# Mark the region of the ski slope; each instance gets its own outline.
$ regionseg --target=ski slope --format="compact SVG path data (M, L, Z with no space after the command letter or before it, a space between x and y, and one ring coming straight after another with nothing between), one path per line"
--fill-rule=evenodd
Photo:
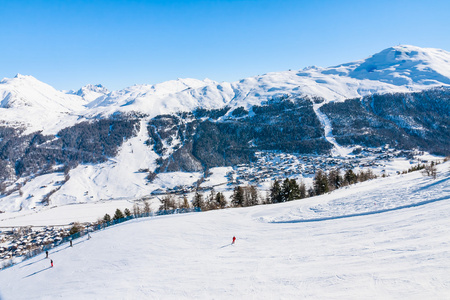
M434 180L423 176L418 172L370 181L318 197L279 204L141 219L126 222L92 234L92 239L75 240L73 248L63 245L49 252L55 266L51 269L49 260L41 255L0 272L0 299L246 299L448 299L450 292L450 222L450 162L438 166L438 178ZM233 236L237 237L236 245L230 245Z

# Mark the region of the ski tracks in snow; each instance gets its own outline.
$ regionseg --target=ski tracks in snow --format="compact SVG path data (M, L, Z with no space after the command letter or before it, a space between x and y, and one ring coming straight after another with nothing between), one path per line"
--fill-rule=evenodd
M351 149L347 149L341 146L336 140L332 132L332 127L331 122L328 118L324 113L320 111L320 107L324 104L313 104L313 109L322 125L324 129L324 135L326 140L334 146L334 148L332 152L333 156L337 156L344 157L348 155L352 150Z

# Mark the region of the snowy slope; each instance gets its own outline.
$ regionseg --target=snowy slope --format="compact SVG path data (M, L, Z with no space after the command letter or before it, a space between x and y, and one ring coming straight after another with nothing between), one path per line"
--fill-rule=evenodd
M300 71L275 72L244 79L233 83L219 83L211 80L179 79L152 85L138 85L111 92L100 85L87 85L76 92L66 93L57 90L31 76L18 75L12 79L5 79L0 82L0 124L28 127L25 133L42 130L44 134L55 134L61 129L92 117L107 116L119 111L126 112L135 111L145 113L146 117L141 119L141 131L122 145L117 156L104 163L81 165L70 172L70 180L51 196L52 205L59 205L98 201L104 199L133 199L147 194L159 187L171 187L196 181L200 174L175 173L160 175L153 184L147 184L146 174L137 170L142 169L154 170L156 160L159 156L143 143L149 138L144 125L148 119L161 114L168 114L178 111L191 111L198 107L210 109L226 106L251 108L273 98L285 95L302 96L306 95L323 97L327 101L338 101L374 93L404 92L450 84L450 53L442 50L409 46L396 46L382 51L366 59L328 68L311 67ZM62 174L54 173L41 177L29 178L21 190L2 198L0 209L9 212L39 208L39 201L53 190L60 187L55 184L61 180ZM334 138L330 121L320 110L320 104L315 104L314 109L325 130L325 137L334 146L333 155L345 157L352 149L341 147Z
M5 79L0 82L0 119L10 123L23 123L32 130L44 129L48 132L56 131L75 122L74 116L86 116L109 115L118 111L128 112L135 111L153 116L181 111L191 111L198 107L210 109L219 108L228 105L232 107L242 106L248 109L270 99L287 95L295 96L306 95L322 97L327 101L336 101L363 96L375 93L384 93L416 91L437 86L450 85L450 53L443 50L402 45L386 49L366 59L327 68L310 67L300 71L275 72L248 78L232 83L223 82L219 83L211 80L183 79L173 80L153 85L137 85L117 91L110 92L101 85L89 85L69 94L58 91L30 76L19 75L12 79ZM46 118L36 118L42 115Z
M168 114L180 111L191 111L199 107L210 109L221 107L230 101L230 96L231 90L228 83L224 83L221 85L216 82L206 79L202 81L194 79L179 79L152 85L136 85L119 91L113 92L105 97L100 98L92 102L88 106L92 114L96 114L109 115L117 111L123 111L125 112L136 111L148 114L153 117L162 114Z
M443 50L410 46L396 46L382 51L364 60L327 68L321 68L313 67L298 71L275 72L248 78L232 83L219 83L209 80L194 82L190 80L187 85L185 80L170 81L156 86L135 86L112 94L98 102L91 104L93 108L103 107L102 111L131 110L144 112L154 115L171 111L190 110L199 106L206 108L217 108L226 105L233 107L243 106L247 109L254 105L259 105L266 100L285 95L291 95L295 96L306 95L321 97L328 101L343 100L375 93L386 93L416 91L436 86L450 85L450 53Z
M19 75L11 79L3 79L0 83L0 120L9 124L26 126L28 132L43 130L47 132L54 132L53 128L63 128L73 124L77 121L78 116L75 112L83 110L87 102L80 97L73 95L69 95L55 89L31 76Z
M79 96L86 100L86 101L91 102L95 100L100 97L104 96L109 93L109 90L100 84L95 85L89 84L76 91L76 92L72 91L67 94L74 94Z
M449 163L440 165L437 180L422 176L419 172L377 180L324 196L281 204L141 219L124 223L94 234L90 240L75 240L73 249L64 245L49 252L55 267L41 255L0 272L0 292L2 299L124 299L245 299L446 299L450 293L449 255L450 179ZM229 245L234 234L237 238L236 245Z

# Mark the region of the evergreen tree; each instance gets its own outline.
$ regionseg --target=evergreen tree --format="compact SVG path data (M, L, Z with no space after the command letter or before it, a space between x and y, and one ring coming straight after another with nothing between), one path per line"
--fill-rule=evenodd
M83 229L82 225L78 222L75 222L71 228L69 232L69 235L72 235L79 232L83 230Z
M353 170L350 169L345 172L344 179L345 184L349 185L353 184L357 182L357 177Z
M121 210L117 208L113 217L113 220L116 220L124 218L124 215Z
M337 189L339 189L343 184L343 179L341 175L340 174L340 170L338 169L333 169L329 171L328 176L328 182L329 188L331 191Z
M271 203L277 203L282 202L282 193L279 181L277 180L275 180L272 185L270 189L270 197Z
M216 198L216 202L221 209L225 208L227 204L227 202L225 196L222 194L224 193L218 192L215 197Z
M312 197L316 196L315 191L313 187L310 187L308 190L308 197Z
M323 171L319 169L316 174L314 179L313 183L315 194L316 195L320 195L329 192L328 181L327 175Z
M212 210L217 209L219 205L218 204L216 201L216 194L214 190L215 189L212 189L207 197L206 202L206 206L208 210Z
M291 186L290 181L287 177L283 182L281 188L281 201L279 202L284 202L289 201L289 198L291 194Z
M231 197L232 199L232 201L231 202L234 207L239 207L244 206L244 191L242 187L240 186L236 186Z
M361 170L358 175L357 177L357 181L359 182L363 182L368 180L376 178L376 176L372 171L371 169L367 169L366 171Z
M307 197L306 185L302 181L299 186L299 199L302 199Z
M105 214L103 218L103 222L110 222L111 220L111 216L109 214Z
M192 206L195 208L200 208L202 210L206 209L205 208L205 204L203 198L203 194L202 194L197 191L196 192L194 195L192 202Z
M245 189L246 191L246 206L254 206L259 204L258 193L258 192L255 186L251 185Z
M289 182L290 184L290 193L288 199L288 201L291 201L295 199L300 199L300 187L295 179L291 178Z
M126 217L130 217L131 215L131 213L129 209L127 207L124 211L124 213Z

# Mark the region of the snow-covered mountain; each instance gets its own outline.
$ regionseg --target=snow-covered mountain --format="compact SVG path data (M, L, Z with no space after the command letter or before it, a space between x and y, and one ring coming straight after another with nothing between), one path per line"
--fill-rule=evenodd
M49 85L42 82L31 76L17 74L13 79L3 79L0 83L0 121L7 125L20 126L26 128L26 132L31 132L41 130L45 130L54 131L71 125L77 121L77 112L83 111L88 102L79 96L73 95L69 95L55 89Z
M323 156L324 162L330 155L344 160L358 147L414 151L418 150L448 156L450 83L450 53L442 50L409 46L396 46L382 51L366 59L327 68L310 67L303 70L268 73L231 83L192 79L179 79L152 85L137 85L117 91L110 91L100 85L88 85L75 92L61 92L30 76L19 75L12 79L3 79L0 85L0 210L12 212L45 206L50 202L55 205L97 201L103 199L142 197L158 189L192 187L202 178L202 173L210 168L229 167L256 162L256 152L270 151ZM307 168L300 167L296 173L302 178L310 176L317 166L303 174ZM175 179L167 180L166 172L178 172Z
M120 90L110 92L101 85L89 85L68 94L58 91L30 76L19 75L12 79L5 79L0 82L0 120L7 123L22 124L31 131L44 130L49 133L55 133L59 130L76 122L79 115L88 117L101 115L106 116L118 112L139 112L152 116L182 111L191 111L196 108L217 109L225 106L250 108L263 102L283 95L298 96L307 95L321 97L328 101L340 101L376 93L410 92L437 86L450 86L450 53L443 50L402 45L389 48L362 60L326 68L311 67L298 71L275 72L248 78L232 83L223 82L219 83L211 80L181 79L169 81L153 85L137 85Z
M76 91L77 92L73 91L69 92L69 94L75 94L81 97L87 101L90 102L94 101L96 99L109 93L109 90L102 85L101 84L91 85L93 84L89 84Z
M286 95L300 96L305 95L321 97L328 101L342 100L364 96L369 94L417 91L435 86L450 85L450 53L443 50L410 46L396 46L382 51L364 60L354 62L326 68L311 67L300 71L275 72L248 78L232 83L220 83L209 80L199 81L192 84L193 80L171 81L153 86L139 85L112 93L100 101L93 102L89 107L105 112L122 111L138 111L148 113L152 115L177 111L191 111L194 107L217 108L224 106L249 108L269 99Z

